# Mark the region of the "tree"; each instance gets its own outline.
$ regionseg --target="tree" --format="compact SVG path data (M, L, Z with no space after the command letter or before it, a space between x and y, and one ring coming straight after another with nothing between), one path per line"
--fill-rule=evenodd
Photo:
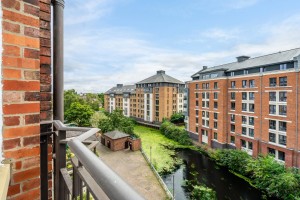
M104 93L100 93L99 95L98 93L98 97L100 101L101 106L104 107Z
M86 127L91 126L90 119L94 112L88 105L83 105L78 102L73 102L70 107L67 111L65 115L65 119L69 122L74 123L78 126L81 126Z
M130 118L127 117L123 115L123 111L121 110L116 109L111 113L105 112L107 116L107 119L100 119L98 124L100 124L98 126L101 130L104 133L115 130L118 130L131 135L135 137L137 137L134 132L134 121Z
M72 103L78 102L82 104L83 104L83 100L81 99L79 94L77 94L77 92L73 89L69 89L71 90L65 90L64 93L64 107L65 115L66 113L69 109L70 108Z
M175 124L185 123L184 122L185 117L183 113L176 113L172 114L172 115L170 119L170 123L171 122Z

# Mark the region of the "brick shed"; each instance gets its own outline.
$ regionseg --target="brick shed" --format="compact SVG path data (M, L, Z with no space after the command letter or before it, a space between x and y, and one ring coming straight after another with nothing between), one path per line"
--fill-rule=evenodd
M124 133L117 130L109 132L108 132L102 135L101 139L101 143L112 150L115 151L121 150L129 148L134 151L139 150L141 145L141 143L140 139L132 139L130 136L130 135Z

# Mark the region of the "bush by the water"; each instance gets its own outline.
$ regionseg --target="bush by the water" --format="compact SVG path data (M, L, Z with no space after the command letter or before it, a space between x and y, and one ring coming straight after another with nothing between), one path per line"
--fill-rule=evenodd
M274 157L270 155L264 156L260 156L256 159L254 159L245 152L238 150L218 150L210 152L210 156L215 159L218 164L226 167L234 172L250 178L249 181L256 187L266 192L267 196L288 200L300 199L300 175L297 169L285 168L285 166L274 159Z
M179 144L184 145L191 145L192 143L187 131L183 129L178 127L172 123L168 121L164 121L161 125L160 130L162 134L166 136L166 137L178 142Z

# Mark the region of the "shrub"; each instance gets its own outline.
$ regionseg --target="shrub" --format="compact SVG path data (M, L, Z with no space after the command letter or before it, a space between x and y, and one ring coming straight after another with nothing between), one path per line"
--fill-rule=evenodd
M192 200L200 200L198 199L205 200L216 200L217 198L216 193L213 189L200 185L201 186L195 185L197 186L194 186L190 196Z
M175 124L179 124L184 123L184 118L186 117L182 114L184 113L174 113L170 118L170 122L174 123Z
M167 137L168 138L178 142L179 144L184 145L191 145L192 143L187 131L178 127L170 122L168 121L164 121L161 125L160 129L161 133Z

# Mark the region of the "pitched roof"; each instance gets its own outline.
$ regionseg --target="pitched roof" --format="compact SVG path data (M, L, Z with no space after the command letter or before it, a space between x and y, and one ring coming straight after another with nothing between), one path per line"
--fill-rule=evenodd
M295 48L297 49L285 50L287 51L282 51L275 53L261 56L248 59L244 61L238 62L234 62L226 64L216 66L208 68L204 70L200 70L200 71L193 75L194 76L199 73L205 73L220 70L226 70L227 72L250 68L253 67L264 66L272 64L288 62L289 61L293 61L294 57L296 57L300 55L300 48Z
M109 132L108 132L104 134L106 136L112 139L118 139L126 137L129 137L129 135L124 133L117 130Z
M121 86L117 86L110 89L106 92L104 93L107 94L113 93L116 94L131 93L135 93L135 90L136 86L134 85L121 85L123 86L119 85Z
M141 81L137 82L137 84L155 83L171 83L180 84L184 84L183 82L170 76L166 74L165 75L165 71L161 70L156 72L158 73L154 75Z

